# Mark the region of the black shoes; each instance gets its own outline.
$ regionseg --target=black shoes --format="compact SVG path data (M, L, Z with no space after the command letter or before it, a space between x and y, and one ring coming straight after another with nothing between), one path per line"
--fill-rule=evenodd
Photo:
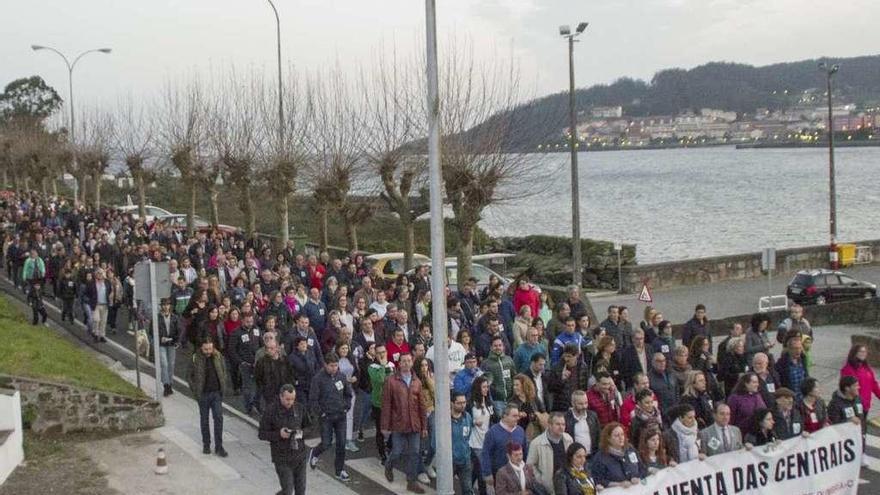
M220 447L218 448L217 448L215 452L218 457L224 458L228 457L228 453L226 452L224 448Z
M163 384L164 389L163 394L163 396L167 397L173 394L173 390L172 386L167 384Z
M391 465L391 464L386 461L384 468L384 471L385 477L388 482L392 483L394 482L394 478L393 469Z
M204 445L203 448L203 454L207 455L211 454L211 449L209 445Z

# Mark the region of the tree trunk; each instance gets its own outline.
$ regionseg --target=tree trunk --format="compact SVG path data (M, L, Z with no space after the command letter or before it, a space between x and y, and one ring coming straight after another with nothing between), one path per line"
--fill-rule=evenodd
M349 246L350 251L358 251L357 224L352 220L346 220L345 224L346 230L346 235L348 240Z
M283 194L280 200L280 204L281 212L280 210L279 232L281 249L287 246L290 237L289 234L289 194Z
M408 271L414 267L413 256L415 247L414 246L415 242L414 223L412 219L401 216L400 221L404 231L404 272Z
M208 188L209 192L209 198L211 206L211 221L213 225L219 225L219 188L216 183L212 183Z
M101 173L95 175L94 180L94 193L95 209L98 210L100 209L101 191L101 185L102 181L101 178Z
M471 276L472 270L473 242L473 238L475 227L475 223L458 227L459 242L457 252L457 278L459 289L463 288L464 284Z
M58 195L58 189L57 178L52 177L51 182L53 194L53 195L57 197Z
M48 177L42 177L40 183L41 181L41 185L42 193L44 197L48 196Z
M25 176L24 181L24 189L29 192L31 188L30 187L30 177Z
M252 235L256 233L255 209L253 200L252 187L249 185L242 187L241 193L243 197L242 206L242 211L245 217L246 226L246 230L248 234Z
M6 169L4 168L2 172L2 176L3 186L5 188L7 188L9 183L8 178L8 173Z
M327 251L329 243L328 240L328 211L327 207L322 207L319 212L320 221L319 222L319 231L320 251Z
M190 191L190 202L187 214L187 231L189 238L193 238L195 231L194 219L196 214L196 206L197 188L196 181L193 179L189 181Z
M144 176L142 172L139 172L134 174L136 184L138 199L138 211L139 217L142 221L146 222L146 212L145 208L146 200L146 186Z

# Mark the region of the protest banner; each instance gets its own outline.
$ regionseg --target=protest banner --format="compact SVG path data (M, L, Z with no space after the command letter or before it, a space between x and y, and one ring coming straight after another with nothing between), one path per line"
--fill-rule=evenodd
M602 495L783 495L856 495L858 490L862 447L861 429L858 425L847 423L824 428L805 438L800 436L781 442L775 446L770 445L709 457L703 461L695 460L662 470L630 488L615 487L602 491Z

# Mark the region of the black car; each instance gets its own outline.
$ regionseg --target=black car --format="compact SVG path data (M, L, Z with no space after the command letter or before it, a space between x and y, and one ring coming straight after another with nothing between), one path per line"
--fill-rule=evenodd
M848 299L863 298L868 299L876 297L877 288L875 284L857 280L839 271L822 269L818 270L807 270L799 271L788 285L787 292L788 298L799 304L815 304L822 305L830 302Z

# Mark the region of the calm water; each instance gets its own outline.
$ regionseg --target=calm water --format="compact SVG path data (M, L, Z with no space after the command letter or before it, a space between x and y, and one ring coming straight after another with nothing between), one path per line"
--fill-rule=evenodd
M607 240L618 239L638 245L638 259L641 263L756 251L769 246L780 248L828 243L828 182L827 149L738 150L721 148L583 153L579 154L582 236ZM842 242L880 238L880 148L847 148L836 150L838 213L838 237ZM545 180L552 181L552 192L492 208L486 212L481 226L492 236L520 236L532 234L571 235L570 178L567 153L535 156L562 166Z

